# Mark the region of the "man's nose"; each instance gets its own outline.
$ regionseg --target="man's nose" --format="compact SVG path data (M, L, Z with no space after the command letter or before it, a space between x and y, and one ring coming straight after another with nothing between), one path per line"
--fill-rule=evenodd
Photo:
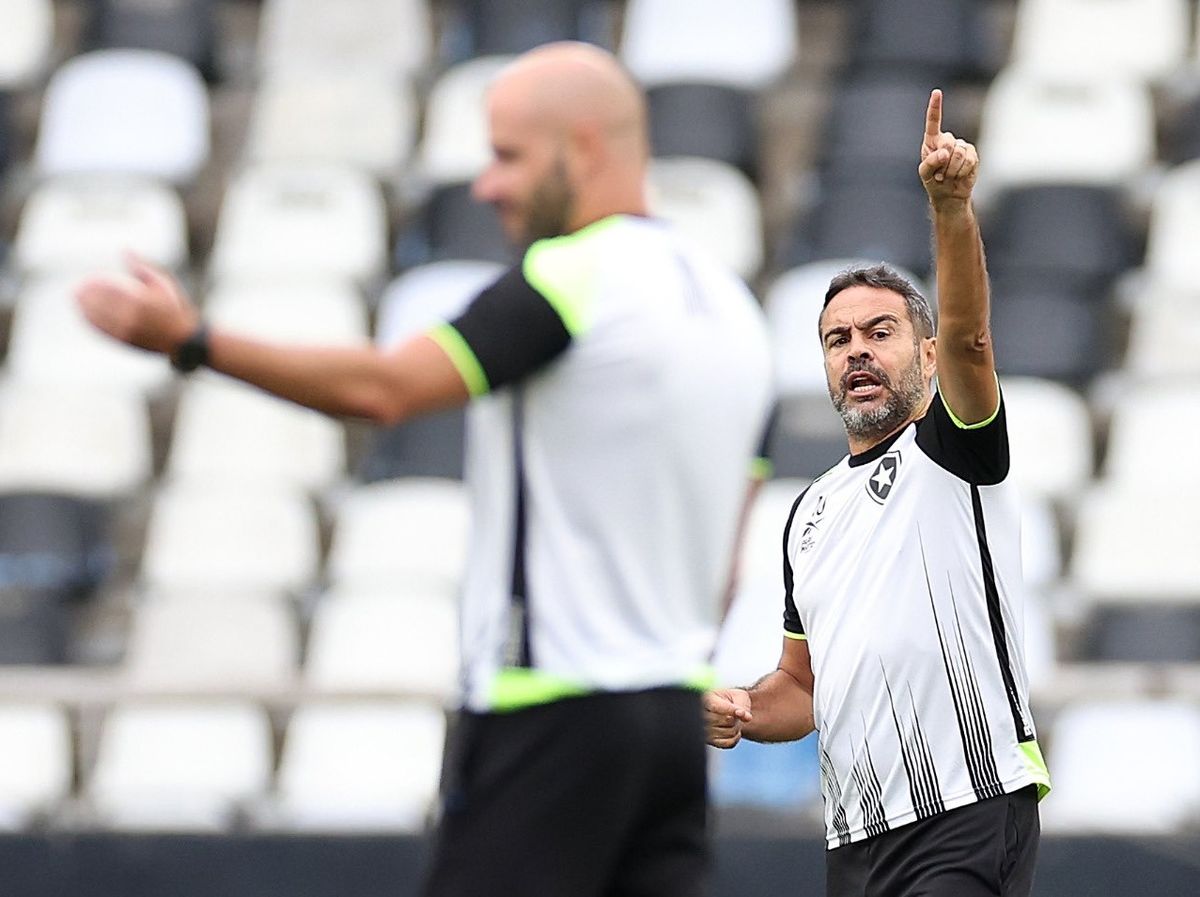
M493 201L495 196L495 181L492 166L488 165L474 180L472 186L472 195L475 200L482 203L489 203Z

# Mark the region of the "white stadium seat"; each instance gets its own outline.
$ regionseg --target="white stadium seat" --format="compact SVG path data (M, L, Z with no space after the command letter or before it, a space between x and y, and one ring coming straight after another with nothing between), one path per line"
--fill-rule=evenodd
M41 814L51 811L71 792L74 768L71 728L65 710L56 706L34 703L0 704L0 742L3 746L4 761L0 766L0 831L15 832L25 829Z
M271 75L258 89L250 125L248 156L255 163L279 163L306 162L343 164L364 170L383 181L395 179L410 153L415 140L418 111L416 98L411 88L385 79L353 72L320 72L304 70Z
M1052 76L1122 77L1148 80L1166 78L1184 62L1188 46L1190 10L1185 0L1023 0L1016 7L1011 62L1021 68Z
M69 386L4 381L0 385L0 489L57 492L97 498L128 498L152 474L151 431L147 405L138 394L80 384Z
M284 739L278 772L273 819L280 827L292 830L342 832L367 831L422 832L437 795L445 736L445 719L440 707L406 700L303 705L294 712Z
M283 600L256 599L228 600L198 596L189 598L160 598L142 603L135 610L126 649L124 671L126 686L140 693L160 692L211 692L238 693L244 690L278 692L293 686L299 652L299 629Z
M1154 196L1147 235L1146 268L1157 283L1170 288L1194 289L1196 285L1194 274L1195 236L1200 230L1200 160L1194 160L1172 169L1166 173L1159 184Z
M42 69L48 57L53 44L54 22L54 5L52 0L5 0L3 11L4 26L0 31L0 90L9 90L26 86Z
M169 187L146 179L126 176L105 175L56 178L36 186L26 201L19 220L13 253L17 267L26 274L90 271L99 268L123 268L123 253L133 252L149 261L171 269L181 268L187 260L188 244L186 216L182 199Z
M83 316L74 297L74 290L80 279L77 275L35 278L23 286L16 300L7 358L9 376L15 381L95 388L112 388L142 394L160 391L172 379L172 371L166 358L117 343L92 327Z
M412 478L365 484L348 493L334 511L334 527L326 569L331 585L387 588L397 583L407 588L424 587L454 593L465 570L470 511L464 484L451 480Z
M235 482L220 483L202 480L170 483L161 488L155 498L142 556L141 575L144 584L152 588L245 591L276 591L299 590L309 585L317 573L319 544L315 513L308 500L298 490Z
M339 0L335 4L324 0L264 0L261 18L258 53L261 69L267 74L297 71L307 73L342 73L350 71L396 81L401 77L420 74L430 63L433 45L429 0Z
M46 90L35 157L36 169L43 175L114 173L145 175L181 185L191 182L207 162L210 153L208 94L200 74L188 62L168 54L145 49L96 50L71 59L55 71Z
M983 104L978 142L979 155L988 162L980 171L979 185L988 197L1008 187L1046 183L1122 186L1147 171L1155 155L1155 121L1150 92L1142 84L1113 78L1092 81L1080 78L1053 80L1010 67L993 79ZM1055 152L1046 152L1046 146L1055 146Z
M499 263L466 260L433 262L410 269L392 281L385 289L379 304L375 340L380 347L395 346L441 322L454 318L485 287L495 280L504 269Z
M1124 369L1135 377L1146 380L1185 377L1200 378L1200 291L1195 285L1174 287L1152 282L1148 289L1143 290L1133 305Z
M752 90L764 88L779 78L793 62L797 49L797 17L792 0L744 0L736 4L718 0L631 0L627 5L620 56L637 79L647 86L677 81L699 81Z
M747 280L753 279L764 262L762 215L757 191L747 176L735 167L716 160L693 157L654 158L649 171L650 212L673 225L684 237Z
M1132 389L1116 405L1111 419L1105 466L1106 481L1133 486L1143 486L1150 482L1179 488L1200 490L1200 466L1184 459L1172 461L1163 450L1166 445L1188 445L1200 438L1200 378L1185 379L1181 377Z
M343 278L367 285L382 275L387 263L387 213L379 186L365 173L343 166L297 165L256 166L243 171L228 188L218 220L210 270L217 278Z
M244 805L259 800L266 792L272 767L271 730L264 710L244 702L206 702L197 700L185 703L162 702L118 705L109 714L102 728L96 763L86 787L86 795L98 823L109 828L130 830L222 832L230 829L236 812Z
M368 317L364 301L351 282L335 279L320 281L312 278L294 279L285 277L278 280L236 280L219 283L204 297L205 316L214 324L255 338L269 341L318 345L360 345L369 341Z
M1053 381L1036 378L1005 377L1002 381L1010 443L1011 476L1021 490L1032 495L1042 495L1058 501L1073 501L1091 478L1094 465L1094 450L1091 418L1086 401L1069 387Z
M1044 830L1056 834L1095 834L1153 837L1180 832L1200 819L1200 763L1200 708L1181 700L1113 700L1088 702L1069 706L1056 718L1047 759L1055 789L1043 808Z
M448 184L474 179L492 159L485 100L487 91L497 74L512 61L512 57L498 56L473 59L454 66L441 74L431 87L427 102L423 136L418 151L418 169L423 178L434 184Z
M457 604L445 593L406 592L399 588L334 591L318 604L311 623L304 677L312 689L336 692L391 693L448 700L455 693L459 668Z

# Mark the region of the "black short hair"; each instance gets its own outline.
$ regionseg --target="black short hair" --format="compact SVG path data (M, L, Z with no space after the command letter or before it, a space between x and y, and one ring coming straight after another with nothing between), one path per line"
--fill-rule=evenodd
M934 318L930 303L908 279L888 264L882 263L848 268L838 273L831 281L824 298L822 313L836 295L851 286L866 286L890 290L900 295L904 300L913 329L919 338L932 338L935 334Z

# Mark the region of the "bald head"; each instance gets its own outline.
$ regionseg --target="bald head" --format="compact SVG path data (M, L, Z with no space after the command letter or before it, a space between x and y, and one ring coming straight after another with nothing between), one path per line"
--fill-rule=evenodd
M542 46L523 54L500 74L492 87L491 98L493 103L518 107L541 125L551 129L594 128L608 140L621 144L620 151L636 154L643 159L648 153L646 102L641 89L613 55L595 46L578 42L560 42Z

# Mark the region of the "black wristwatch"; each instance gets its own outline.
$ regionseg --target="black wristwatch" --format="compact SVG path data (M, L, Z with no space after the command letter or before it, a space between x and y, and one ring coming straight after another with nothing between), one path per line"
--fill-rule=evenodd
M199 367L208 363L209 355L208 339L209 335L207 324L201 322L192 333L177 349L171 357L172 367L177 371L184 374L191 373Z

